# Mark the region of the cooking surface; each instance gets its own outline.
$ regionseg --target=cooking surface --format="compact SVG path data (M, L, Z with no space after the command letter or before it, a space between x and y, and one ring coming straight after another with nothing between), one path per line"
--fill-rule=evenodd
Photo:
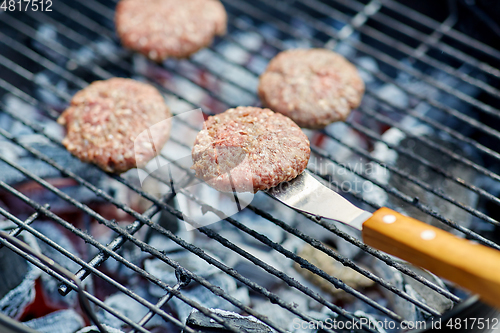
M234 201L202 183L185 188L193 173L189 168L191 145L203 119L198 107L207 116L240 105L260 105L256 93L258 78L271 58L284 49L299 47L325 47L340 53L357 66L367 87L362 103L344 123L335 123L322 130L304 130L311 142L312 154L308 169L355 204L371 212L384 205L462 236L498 249L499 139L499 51L463 33L460 12L437 10L433 19L394 1L297 0L293 1L222 1L229 15L228 34L187 60L168 60L159 65L121 47L113 30L114 0L53 1L52 12L0 12L0 214L23 229L14 233L80 277L86 284L86 293L100 321L110 325L135 328L139 332L194 331L184 325L193 307L231 331L238 332L237 322L219 310L251 315L278 332L299 331L294 320L319 322L329 318L359 322L360 318L394 322L424 320L441 314L469 296L465 292L363 245L355 232L336 223L297 213L262 193L246 198L244 211L232 216ZM60 143L65 133L55 121L68 104L72 95L92 82L116 76L129 77L156 85L175 116L172 134L159 161L153 161L142 173L132 170L117 177L71 157ZM8 281L11 291L24 277L39 307L15 306L5 298L10 289L0 290L1 305L9 304L10 315L25 322L63 309L76 309L59 315L84 317L75 304L75 291L63 297L58 294L76 286L46 266L42 275L33 265L19 266L18 280ZM175 181L176 195L170 194L171 178ZM363 331L378 331L375 326L364 325ZM140 321L151 310L155 317ZM195 229L189 226L201 223L206 226ZM0 228L12 230L5 221Z

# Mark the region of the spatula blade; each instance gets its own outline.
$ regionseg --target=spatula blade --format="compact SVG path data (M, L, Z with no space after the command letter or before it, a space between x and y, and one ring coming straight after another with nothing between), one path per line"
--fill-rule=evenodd
M281 202L288 206L298 210L312 215L334 220L347 224L359 230L362 230L362 223L372 216L372 214L357 207L340 195L322 184L309 173L306 171L291 181L282 183L275 187L268 190L268 193Z

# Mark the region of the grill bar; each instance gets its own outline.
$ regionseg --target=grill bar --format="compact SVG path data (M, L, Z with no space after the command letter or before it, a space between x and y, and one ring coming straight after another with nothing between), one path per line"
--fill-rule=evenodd
M494 96L500 95L500 90L480 80L474 78L453 68L445 63L428 56L423 52L419 52L415 55L415 49L377 30L366 25L356 26L358 31L379 41L407 55L413 59L417 59L435 68L443 71L463 81L479 88ZM346 23L351 20L348 16L326 4L315 0L299 0L300 3L319 12L324 13L339 20L340 21ZM398 22L390 18L386 21L378 20L376 22L387 23L397 31L408 31L409 35L417 39L426 45L430 45L429 40L436 40L430 36L425 37L412 28ZM360 10L361 4L355 1L336 0L336 2L353 9L355 7ZM376 12L373 17L380 15L386 17L384 14ZM443 44L437 41L431 44ZM443 29L438 30L441 34Z
M200 249L184 241L168 231L151 222L151 217L161 210L169 211L182 220L182 214L173 207L145 192L120 176L112 176L117 180L152 203L151 208L145 214L140 214L114 199L101 190L86 182L81 178L63 169L52 160L38 151L22 145L19 141L7 132L3 130L0 134L4 137L27 150L35 156L57 169L64 175L76 180L80 185L89 188L98 196L103 198L136 219L125 231L120 229L113 221L108 221L98 214L50 185L17 165L2 158L3 161L63 199L67 201L119 234L107 247L97 243L94 239L83 234L77 235L86 241L90 239L92 244L101 252L88 263L80 264L82 268L78 274L88 274L93 273L101 277L95 268L110 256L142 275L144 272L115 253L126 241L133 243L143 251L148 252L175 268L181 269L176 262L169 260L168 257L133 236L143 225L159 232L221 270L267 297L274 303L306 320L312 319L294 308L266 289L246 279L233 270L222 263L207 255ZM348 259L341 256L325 247L322 243L292 227L280 220L254 206L248 208L290 233L298 237L347 266L374 280L387 289L404 298L428 312L434 315L438 314L435 310L411 298L404 292L397 289L369 272L364 270ZM250 254L219 235L209 228L204 227L199 231L259 266L334 311L348 318L356 319L351 314L327 301L319 295ZM424 182L405 173L396 167L385 166L382 161L372 158L368 151L354 147L330 134L323 132L332 140L355 153L362 156L411 181L424 189L453 204L471 214L493 224L499 223L474 208L462 204L448 195L437 191ZM421 282L456 302L461 300L447 291L408 270L382 253L365 246L357 240L337 229L334 224L327 221L318 221L314 218L306 215L309 219L340 236L347 241L358 246L366 252L371 254L410 276L414 275ZM331 277L313 265L261 234L247 227L235 219L229 218L225 220L242 231L298 263L329 281L336 286L348 291L341 281ZM350 168L345 168L350 172L373 183L392 195L414 205L422 211L467 234L472 238L477 237L483 237L467 229L462 230L437 212L433 212L429 207L421 204L393 187L386 186L376 182ZM82 88L88 84L70 71L62 68L34 52L30 51L26 56L35 61L67 81ZM89 29L113 39L112 31L66 5L68 9L68 17ZM41 105L47 115L53 119L57 117L58 113L8 82L0 79L0 87L34 105ZM182 299L182 293L176 293L175 287L161 285L161 281L155 281L153 276L149 281L158 285L171 293L160 298L156 308L150 308L150 312L137 324L131 325L135 329L145 324L162 304L170 299L174 295L190 305L189 301ZM251 314L279 331L284 332L261 316L242 304L237 304L237 300L228 300L226 295L208 282L188 271L187 276L203 281L202 285L217 295L221 296L241 309ZM87 45L95 51L99 48L82 34L53 21L59 32L82 45ZM498 199L487 192L470 184L464 182L440 169L428 161L422 163L427 167L441 171L444 176L497 203ZM132 74L133 70L130 65L125 59L129 56L130 52L122 52L117 55L104 55L105 61L111 61L118 67L123 69ZM238 87L241 91L254 95L253 91L236 82L232 82L195 60L189 62L208 71L211 77ZM9 26L42 43L47 43L37 38L33 29L19 21L10 18ZM393 319L399 321L403 319L391 311L375 303L358 292L351 290L351 293ZM44 207L33 201L28 203L39 213L49 217L69 229L73 226L69 223L56 216ZM95 7L96 2L92 0L88 2L77 0L77 2L91 9L106 18L112 18L114 14L112 10L105 6ZM26 69L10 61L6 67L11 71L29 80L33 80L37 76ZM80 64L98 77L107 78L113 76L110 71L106 70L98 64ZM372 141L385 142L377 133L369 132L367 128L350 121L348 126L370 137ZM45 134L44 130L19 118L6 110L10 116L39 133L43 134L56 144L61 145L58 140ZM374 204L366 201L357 194L338 186L335 181L330 179L326 176L313 171L318 175L343 192L350 193L358 199L376 208ZM24 46L19 43L11 43L12 39L0 32L0 38L4 44L21 53ZM58 88L49 83L36 82L38 85L56 93L63 100L68 101L70 97L65 93L58 92ZM167 69L175 73L175 77L179 77L198 85L196 79L181 71L166 64ZM71 60L73 52L56 42L48 43L49 47L55 46L56 51ZM228 106L232 103L226 98L207 88L199 87L208 95ZM193 99L183 98L180 94L164 87L160 87L159 81L153 84L169 95L173 95L194 106ZM329 153L325 152L318 148L312 147L314 153L318 156L329 159L332 163L344 167L340 162L332 158ZM40 22L50 22L50 18L45 14L36 13L27 15ZM492 87L473 80L471 84L493 93ZM387 145L392 149L407 156L412 157L412 153L401 148ZM185 191L179 193L189 197L193 201L205 206L205 203ZM500 137L498 132L488 127L485 132L493 136ZM231 16L231 24L234 28L241 23ZM0 187L17 196L18 192L6 188L2 182ZM468 121L458 110L451 110L461 115L457 117L463 121ZM485 238L481 240L494 247L499 247ZM360 111L366 114L375 113L372 109ZM469 162L479 168L484 168L467 159L465 165ZM235 64L237 66L255 74L251 69ZM372 117L384 123L384 116L377 117ZM210 50L223 57L213 46ZM234 41L232 36L227 36L222 39ZM224 320L217 318L216 321L224 325ZM462 156L454 154L458 160L463 160ZM280 45L279 50L284 48L283 43L274 43ZM466 83L470 76L462 76ZM477 101L469 96L465 96L476 103ZM484 169L492 174L492 178L499 176ZM450 155L454 153L443 147ZM234 331L234 327L225 326ZM155 81L153 77L147 81ZM66 281L72 289L70 281ZM370 33L378 34L376 30ZM448 131L454 131L445 127ZM478 126L483 125L478 122Z
M95 324L100 333L106 333L107 331L97 318L95 313L93 311L88 300L83 292L83 286L80 280L79 280L70 272L65 268L61 266L54 261L43 254L36 251L23 242L3 231L0 231L0 236L8 243L16 248L16 253L26 253L37 259L40 263L48 267L60 275L65 277L73 281L77 288L79 303L82 309L93 324Z
M19 255L23 258L39 268L44 272L57 279L61 281L64 281L70 285L72 281L56 273L52 269L38 261L33 257L23 251L18 249L13 245L6 241L0 238L0 243L2 246L4 245L12 251ZM84 291L85 296L97 305L101 307L119 319L131 326L144 333L150 333L146 329L142 328L125 316L111 308L88 292ZM76 290L78 288L75 286L71 286Z
M166 293L156 304L157 307L160 308L164 305L173 297L171 293ZM139 326L144 326L155 314L153 311L149 311L138 323ZM178 290L182 285L180 282L173 287L174 290ZM135 333L135 330L131 332Z
M215 96L215 94L211 94L214 96Z
M385 63L394 68L408 73L422 81L426 82L439 89L446 92L483 111L496 117L500 117L500 111L468 96L453 88L446 86L432 78L417 71L403 64L396 59L366 44L348 39L343 40L354 48ZM441 103L424 95L416 93L395 81L391 80L393 84L407 93L457 118L462 120L479 129L484 131L493 136L500 139L500 133L490 127L485 125L453 108L448 107ZM251 14L255 18L269 22L273 22L279 30L295 38L302 38L283 20L278 21L275 17L252 5L234 0L226 0L226 2L245 13ZM329 35L334 39L338 39L337 33L334 29L319 21L315 20L305 13L294 10L280 3L279 5L274 2L267 3L278 11L293 17L299 17L316 29ZM321 41L311 38L312 44L316 46L323 46ZM375 73L382 76L381 72Z
M349 148L357 154L366 158L373 162L375 162L386 169L415 184L438 197L447 201L469 213L485 221L495 225L499 225L499 222L478 210L468 206L439 190L424 182L418 178L393 166L386 164L382 161L372 156L368 153L352 144L348 144L328 133L325 133L328 137L342 145ZM352 122L353 121L345 121L355 129L361 133L371 138L375 138L379 141L384 142L389 147L397 151L402 155L412 157L413 160L420 161L419 157L408 150L399 148L395 149L394 145L385 142L375 133L366 127ZM500 202L497 198L491 196L494 202ZM424 165L430 164L423 161L420 162ZM433 168L434 169L444 172L437 167ZM454 179L451 175L448 179ZM465 184L458 182L461 186ZM465 185L469 185L466 182Z
M51 71L70 82L75 82L82 87L86 85L85 81L80 78L73 75L51 61L28 48L23 45L19 42L13 39L2 32L0 32L0 41L15 50L27 57L40 64ZM4 57L2 57L8 61L9 65L13 65L21 71L26 72L22 67L16 64L8 59ZM30 73L26 75L32 76Z
M380 23L397 31L400 31L411 37L420 41L427 47L438 49L488 74L496 77L500 77L500 71L488 64L480 61L449 45L439 40L433 38L402 22L396 20L391 17L390 16L380 12L376 12L369 17L373 19L378 23ZM365 6L357 1L336 0L336 2L354 10L359 11ZM452 29L449 25L444 25L437 22L435 25L426 25L429 27L433 26L433 30L445 35L446 35L445 31ZM424 21L415 21L418 23L425 25ZM407 13L400 13L406 16ZM464 73L460 73L461 76Z
M358 298L362 299L364 298L370 303L372 303L371 300L365 298L366 297L361 296L357 293L350 288L342 285L342 283L330 277L323 272L312 266L314 268L314 272L319 275L325 278L340 288L344 289L345 291L349 292L349 289L351 289L350 293L357 294ZM399 293L396 291L397 294L402 297L409 300L417 305L418 305L424 309L429 309L429 312L433 314L433 315L437 315L438 313L429 308L423 304L417 301L413 300L408 296L404 293ZM292 256L296 257L293 259L305 267L307 262L300 258L292 254L288 250L287 255L288 257ZM393 287L392 288L387 284L382 283L379 281L377 281L390 290L395 291ZM371 277L368 272L360 272L370 278L373 278L373 274ZM228 220L233 224L237 223L239 228L243 226L237 222L233 220L232 221ZM270 241L265 237L266 244L270 245L269 244ZM237 246L232 249L239 253ZM217 237L219 236L215 234L209 235L211 238L215 236ZM265 238L260 234L259 241ZM283 253L284 250L281 247L279 251ZM340 261L344 264L346 264L345 258L344 261ZM256 238L255 234L252 235ZM276 243L275 246L279 247ZM247 233L248 231L250 229L247 229ZM381 308L380 310L384 312ZM28 147L23 147L26 148ZM334 258L337 259L339 258ZM374 306L377 307L379 306Z
M4 67L13 72L27 79L27 80L34 81L35 79L34 74L28 71L22 67L11 61L2 55L0 55L0 61ZM55 87L46 85L44 85L44 87L48 87L51 91L59 96L64 98L67 99L71 98L70 96L64 93L58 91Z
M64 169L34 149L22 144L12 137L2 129L0 129L0 134L25 149L38 158L57 169L62 173L68 176L126 212L161 233L168 237L180 245L218 268L225 267L227 272L232 270L206 254L200 249L192 245L187 243L167 230L151 222L151 220L132 210L126 206L117 202L104 192L76 175ZM176 269L183 269L179 264L171 260L165 255L148 245L135 239L128 231L124 231L113 222L105 219L85 205L80 203L51 185L37 176L0 156L0 160L21 172L58 196L72 204L122 236L128 240L133 239L140 243L141 245L136 244L143 250L147 251ZM222 297L279 331L283 330L276 326L263 316L239 302L216 286L211 284L201 277L189 272L188 276L206 287L217 295ZM136 191L159 206L181 219L188 222L181 213L170 206L165 204L148 194L139 189L135 188ZM344 310L316 295L317 298L334 311L341 314L346 315ZM307 288L302 286L284 274L274 269L276 275L281 275L288 280L287 283L295 284L307 291L309 295L314 293ZM134 187L125 180L117 175L113 177L133 189ZM106 252L100 246L99 249L109 257L112 252L105 246ZM212 237L219 236L211 231L206 233ZM309 317L301 314L304 320L312 320ZM269 265L262 263L262 267L272 269ZM90 239L90 235L85 235L84 240ZM228 244L233 245L223 238L219 238ZM55 222L65 221L58 218ZM358 320L350 315L349 319ZM42 213L46 213L44 209L41 209ZM85 264L86 269L91 266ZM65 222L65 228L69 222ZM151 249L152 253L147 249ZM94 268L91 272L95 272Z
M308 236L296 229L253 206L247 206L258 215L264 217L288 232L302 239L321 251L327 254L344 265L353 269L359 273L371 279L390 291L416 305L430 313L435 315L436 311L425 304L415 299L411 298L407 293L396 288L382 279L373 274L369 271L358 266L351 260L337 253L326 247L320 242ZM278 244L273 242L265 236L254 231L232 218L224 219L246 233L251 235L263 243L273 248L279 252L292 259L306 269L306 267L314 273L329 281L336 286L347 291L348 287L342 286L342 281L333 278L301 258L295 255ZM183 194L191 200L206 208L217 215L225 215L221 211L209 206L204 202L192 194L188 192L181 187L178 192ZM157 175L152 177L166 184L169 183ZM194 174L188 169L180 167L189 175L190 173L194 178ZM170 162L175 163L173 159L169 159ZM204 232L204 228L202 228L201 232ZM234 251L237 252L236 248Z
M270 273L285 281L290 285L293 286L329 307L333 311L340 309L315 293L278 270L267 264L238 247L208 228L205 227L196 229L203 233L263 268ZM369 298L325 273L298 256L282 248L279 244L271 242L272 247L289 257L298 262L306 268L326 279L337 287L353 295L397 321L403 320L400 316L378 304ZM7 160L0 156L1 160L57 195L80 209L100 222L106 225L114 225L112 222L105 219L85 205L80 203L59 190L42 179L21 167ZM2 129L0 129L0 134L28 151L40 159L67 175L74 179L84 186L92 190L97 194L112 202L110 197L81 178L74 174L65 170L54 162L34 149L19 142ZM184 242L167 230L154 224L143 216L123 205L121 209L139 219L161 233L175 241L180 245L196 254L206 260L201 254L202 250ZM112 176L155 204L167 208L170 213L183 220L189 223L194 223L186 218L181 213L170 206L161 202L151 195L132 185L119 176ZM224 219L258 239L263 240L265 236L260 235L247 228L242 224L230 218ZM230 299L242 306L242 310L254 315L255 311L243 305L226 294L222 296L235 305ZM128 240L131 236L127 231ZM116 232L116 227L112 229ZM436 314L435 310L431 313ZM216 286L211 285L212 288ZM171 265L168 261L167 264Z
M469 160L465 159L460 155L447 148L440 145L427 138L413 134L403 128L394 121L387 117L365 107L361 107L360 110L367 116L377 120L377 121L398 129L405 133L409 137L418 141L425 145L438 151L453 159L454 161L461 162L465 165L470 167L476 171L494 180L500 180L500 176L477 164ZM472 184L468 184L463 180L452 175L431 163L427 160L419 159L419 162L427 166L437 173L441 174L447 178L466 187L472 191L481 195L491 201L498 202L498 198L492 195L488 192ZM394 147L390 147L400 152L406 156L405 150ZM385 144L389 145L390 144L382 140Z
M264 316L247 307L237 300L230 296L221 289L202 278L188 271L164 254L147 244L130 235L127 231L118 226L115 222L106 220L82 204L67 195L30 172L21 168L2 158L2 161L10 165L30 178L36 181L41 185L65 200L71 203L95 218L112 230L136 244L139 248L150 253L155 257L160 259L175 269L178 269L190 278L196 281L217 295L223 298L272 327L281 332L286 332L271 322ZM138 267L101 244L92 237L76 228L70 223L62 219L53 213L3 182L0 180L0 187L15 195L37 211L49 218L57 222L106 254L128 267L155 284L161 287L192 307L197 309L207 316L213 319L233 332L239 332L235 327L192 300L184 296L178 291L169 286L147 272ZM54 247L52 243L50 245L70 258L81 266L91 270L92 272L120 290L125 291L127 295L132 297L134 294L126 288L77 257L66 251L59 246ZM158 226L149 221L148 225L153 226L155 230L168 235L169 231ZM148 304L143 304L139 298L133 297L133 298L153 311L154 306L146 302ZM341 313L354 319L356 319L349 314L341 308ZM38 232L34 233L30 227L25 226L25 228L38 237ZM154 312L162 315L162 311L158 312ZM168 320L168 314L164 319ZM189 244L192 248L197 248ZM199 251L203 252L200 248Z
M24 224L29 225L33 223L38 217L39 216L38 212L35 212L26 219L23 223ZM21 227L17 227L9 232L9 235L13 237L17 237L23 230ZM50 205L49 204L45 204L44 206L46 209L50 209ZM0 250L3 246L3 243L1 244L0 245Z
M14 216L7 211L0 207L0 214L16 224L21 228L25 230L52 247L73 261L83 266L88 266L87 263L71 253L50 239ZM128 289L124 287L96 269L92 268L94 273L101 278L143 305L151 309L154 309L156 313L175 324L181 328L185 328L185 325L180 322L169 314L158 308L156 308L148 302ZM25 196L10 186L1 181L0 182L0 187L9 192L14 194L35 209L39 209L38 212L46 216L50 215L57 216L48 210ZM56 274L58 280L64 281L74 290L78 289L77 288L72 281L60 276L56 272L49 270L51 275ZM86 295L93 302L104 308L103 303L92 295L87 293ZM37 260L36 260L28 255L25 258L36 265ZM10 244L6 242L0 241L5 245ZM123 320L122 316L120 313L119 319ZM131 322L133 326L137 324ZM143 329L140 327L136 327L134 328ZM65 223L70 225L67 221ZM72 228L77 229L72 226Z
M385 106L389 106L392 110L402 114L409 115L429 125L434 128L449 134L451 137L469 145L495 159L500 161L500 155L496 152L452 129L438 122L411 110L406 110L402 109L393 103L382 98L368 89L365 93ZM431 147L437 149L442 152L453 158L458 162L474 168L475 170L496 180L500 180L500 176L460 155L434 143L430 143ZM377 72L365 67L355 59L352 61L368 72L384 82L397 85L395 81L390 78L382 72ZM248 30L258 32L257 29L248 23L241 20L236 20L231 23L243 30ZM287 49L280 40L266 36L268 43L279 50ZM254 51L246 49L249 52L256 55ZM366 109L362 107L358 110L363 111ZM242 44L238 44L240 47L245 48ZM412 134L405 131L406 134ZM484 129L475 127L480 130ZM473 128L476 125L472 124Z
M110 251L116 251L120 249L122 245L126 242L126 238L119 236L111 241L107 246ZM109 258L105 253L101 252L88 262L93 267L97 267ZM127 230L130 235L133 235L139 231L144 225L143 221L137 220L128 226L127 225ZM150 219L155 215L161 210L158 206L153 205L142 214L143 218ZM74 275L83 281L87 277L92 273L89 270L82 268ZM66 285L62 285L59 289L59 291L62 295L66 295L70 291ZM173 193L166 195L162 202L167 202L174 197ZM188 183L183 180L181 180L180 184ZM54 161L50 161L51 163Z
M396 12L411 19L416 22L426 25L436 30L439 29L439 23L428 17L419 13L416 11L408 7L393 0L382 0L383 4L387 7ZM467 46L471 46L478 50L495 58L500 60L500 51L499 51L464 34L455 30L451 29L447 31L443 31L444 34L451 37Z
M375 305L377 307L379 306L371 300L366 298L367 297L363 297L369 302L374 304L372 305ZM33 153L34 152L30 149L29 149L30 148L25 146L22 148L28 149ZM59 167L58 169L62 172L63 170ZM101 191L97 189L96 189L93 191ZM75 178L74 174L72 178ZM40 158L42 157L38 156L36 156ZM395 318L400 318L396 316ZM46 162L48 161L46 160L45 160ZM18 143L17 141L16 143ZM123 208L122 206L121 208Z
M403 266L399 264L386 255L381 253L381 252L368 247L362 243L332 226L320 223L325 228L364 250L404 273L443 295L449 298L455 302L460 302L459 298ZM244 281L244 278L238 277L243 282L267 296L272 297L273 301L279 303L280 300L263 288L248 280ZM271 219L271 215L262 211L250 204L248 207L258 214L268 219L274 223L279 223L279 226L284 227L288 225L284 222L274 218ZM108 257L105 255L100 253L88 263L94 267L95 267L104 261ZM39 133L44 134L42 129L35 129L34 125L15 117L15 115L9 112L8 114L25 125L32 128ZM129 227L129 233L136 228L136 222ZM121 242L122 237L119 237L110 244L114 244L117 242ZM156 213L160 210L156 207L151 209ZM170 138L178 143L182 143L174 138ZM52 138L50 140L54 142L61 144ZM76 275L83 278L88 275ZM316 220L306 215L308 217L315 222ZM356 196L355 192L349 194ZM312 245L316 247L316 241ZM149 211L143 214L148 215ZM356 198L363 200L359 196ZM365 200L363 201L369 204L371 204ZM151 215L155 215L152 210ZM89 271L84 269L85 273ZM300 233L296 229L295 232Z
M373 183L402 200L413 204L421 210L427 213L431 211L429 207L420 203L415 203L415 199L409 197L395 188L383 184L365 176L361 175L359 171L353 170L348 170ZM478 211L459 203L458 201L433 189L432 187L423 185L424 183L413 177L417 185L421 185L428 190L440 197L451 202L461 208L473 213L478 217L483 218L488 222L495 224L499 223L495 220L486 216ZM473 232L435 213L434 216L442 222L464 233L470 237L492 247L500 249L500 246ZM312 148L312 151L318 155L326 158L332 161L336 164L342 167L341 163L333 159L331 155L321 153L319 150ZM228 102L224 101L216 94L206 88L201 88L212 97L218 99L228 105ZM404 172L398 171L399 175L404 177L411 181L412 177L407 177ZM173 67L169 70L181 75L179 70ZM196 84L196 82L184 75L183 77ZM375 161L375 159L369 155L365 154L367 156L373 161ZM392 171L397 170L397 168L391 167Z
M363 129L359 132L367 135L374 140L382 142L392 149L399 153L411 158L417 162L423 164L438 173L449 179L490 200L500 204L500 200L486 191L473 185L469 184L445 171L439 167L420 157L416 156L407 150L390 144L384 141L379 135L371 134L367 134ZM463 162L463 158L450 150L428 139L413 135L390 119L362 105L358 110L373 118L378 120L378 121L399 129L407 135L417 140L426 144L432 148L437 149L442 152L458 161ZM469 211L484 220L494 224L499 223L470 207L464 207L464 209ZM216 79L221 79L220 75L214 72L195 59L189 61L201 68L208 70ZM500 180L499 176L484 168L474 163L475 169L479 167L482 173L492 178ZM236 82L230 82L242 90L251 93L249 89ZM328 132L323 131L322 133L334 140L345 146L346 144L331 136ZM346 121L345 123L351 127L355 126L354 122ZM259 75L253 71L249 70L252 74ZM225 58L225 60L231 62L230 59ZM440 196L441 192L436 194ZM368 158L373 159L370 155ZM382 163L381 165L385 167Z
M385 185L380 182L373 179L369 178L358 171L349 166L345 166L345 169L360 177L373 183L395 197L413 205L414 207L444 223L445 224L455 229L460 231L469 237L495 249L500 249L500 245L499 245L472 231L446 218L426 205L421 203L418 199L416 201L415 198L403 193L394 187ZM341 162L335 159L328 153L311 146L311 151L320 156L326 157L337 165L342 166Z
M487 131L487 133L500 139L500 133L469 117L463 115L463 114L456 110L451 109L440 103L435 100L431 105L441 109L446 112L458 117L460 119L469 123L473 126L481 130ZM392 83L401 88L410 94L415 94L406 88L401 86L396 82L392 80L383 74L378 72L371 74L379 74L386 77L383 81ZM95 10L93 7L95 1L91 0L92 1L86 2L79 1L90 9ZM114 15L113 11L107 10L105 16L110 19L112 19ZM424 100L427 98L424 96L415 96ZM500 157L500 155L495 153L496 157ZM488 149L489 153L493 153L494 152ZM318 46L320 43L318 40L317 42ZM287 29L287 33L290 30L292 29ZM112 34L109 32L108 36ZM390 65L392 63L387 63ZM469 139L468 141L473 141ZM373 56L373 54L369 54ZM376 76L380 79L380 77ZM283 47L280 48L283 49Z

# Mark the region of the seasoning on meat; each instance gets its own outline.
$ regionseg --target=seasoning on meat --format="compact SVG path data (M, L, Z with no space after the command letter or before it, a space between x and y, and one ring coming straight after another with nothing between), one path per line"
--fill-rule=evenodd
M67 133L63 143L68 150L83 161L94 163L106 171L118 173L123 172L135 167L142 167L150 160L156 156L169 138L171 113L162 96L155 88L147 84L128 79L118 78L114 78L104 81L97 81L80 91L72 98L70 106L65 110L58 120L59 124L66 125Z
M147 56L153 60L159 62L169 57L184 58L211 44L215 35L222 35L226 33L227 15L223 6L219 0L121 0L116 7L115 21L117 32L124 46L137 51Z
M267 69L261 76L258 90L261 101L266 106L289 117L302 127L309 128L321 128L333 122L346 119L352 109L359 106L364 92L364 84L355 67L342 56L334 52L323 49L296 49L282 52L270 61Z
M281 183L292 179L299 175L306 168L310 155L310 146L308 138L296 124L289 118L268 109L263 109L255 107L239 107L234 109L230 109L218 115L209 117L205 124L205 128L198 133L192 152L193 165L196 175L218 190L228 192L234 191L241 192L255 192L273 187Z

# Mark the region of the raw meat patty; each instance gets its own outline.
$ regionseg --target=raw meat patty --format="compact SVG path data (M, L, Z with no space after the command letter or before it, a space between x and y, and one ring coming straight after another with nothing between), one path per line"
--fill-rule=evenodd
M137 51L147 56L153 60L159 62L169 57L184 58L211 44L215 35L222 35L226 33L227 15L223 6L219 0L122 0L117 5L115 17L115 21L117 32L124 46Z
M321 128L333 122L346 119L352 109L360 104L364 90L364 84L355 67L342 56L334 52L324 49L296 49L282 52L270 61L267 69L261 76L258 90L261 101L266 106L289 117L302 127L309 128Z
M192 152L193 165L196 175L218 190L232 193L233 188L238 192L255 192L273 187L285 181L291 180L300 174L306 168L310 155L310 146L308 138L296 124L289 118L268 109L263 109L255 107L239 107L234 109L230 109L221 114L209 117L205 124L205 128L198 133Z
M123 172L135 167L142 167L150 160L157 155L168 139L170 130L170 121L171 113L162 96L155 88L147 84L128 79L118 78L114 78L104 81L97 81L80 91L72 98L70 106L65 110L58 120L59 124L66 125L67 135L62 142L68 150L83 161L94 163L106 171L118 173Z

